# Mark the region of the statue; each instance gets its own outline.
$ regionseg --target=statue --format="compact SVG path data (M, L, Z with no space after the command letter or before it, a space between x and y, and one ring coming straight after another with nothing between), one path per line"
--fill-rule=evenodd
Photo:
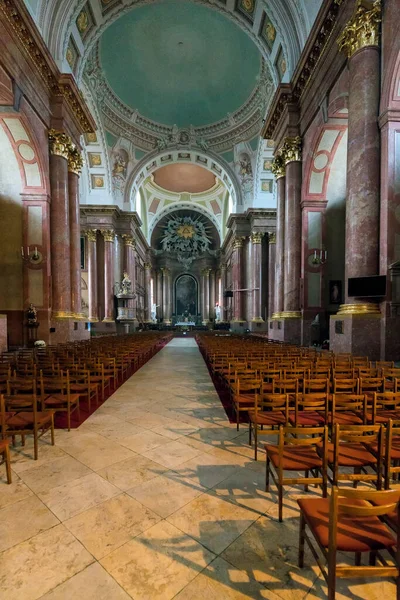
M125 295L131 294L132 292L132 283L126 271L124 271L123 276L123 278L121 284L121 293Z
M219 303L216 303L215 310L215 318L217 322L221 321L221 306L220 308Z
M30 304L27 310L27 318L28 326L32 326L37 324L37 311L33 303L30 303Z

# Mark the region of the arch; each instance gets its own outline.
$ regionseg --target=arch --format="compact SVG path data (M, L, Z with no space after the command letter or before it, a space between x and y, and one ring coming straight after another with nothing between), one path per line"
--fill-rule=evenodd
M178 202L167 206L162 210L160 212L152 222L148 230L148 234L147 239L150 244L152 235L156 226L164 217L170 214L179 210L187 210L199 213L209 219L215 227L219 237L219 245L223 244L222 243L222 237L219 223L211 213L207 210L201 207L185 202Z
M174 312L176 315L195 316L199 313L199 285L196 277L189 273L181 273L176 277L174 284ZM188 315L184 315L187 311Z

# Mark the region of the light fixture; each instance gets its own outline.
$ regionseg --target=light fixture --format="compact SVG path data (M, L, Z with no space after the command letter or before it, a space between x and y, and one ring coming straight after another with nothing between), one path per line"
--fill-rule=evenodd
M36 245L33 250L28 245L25 249L22 245L21 247L21 257L24 262L29 263L33 265L38 265L42 263L43 261L43 257L42 253L38 250Z
M314 249L314 254L311 261L313 265L323 265L326 263L327 259L327 251L322 249L318 250Z

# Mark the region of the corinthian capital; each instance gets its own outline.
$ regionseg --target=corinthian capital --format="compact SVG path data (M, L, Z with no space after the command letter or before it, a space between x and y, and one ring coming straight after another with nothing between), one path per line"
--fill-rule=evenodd
M97 236L97 230L93 229L91 230L86 230L84 233L87 238L89 242L96 242Z
M284 157L281 151L279 151L274 158L271 168L272 173L274 174L276 179L280 178L285 176L286 172L285 166L285 162Z
M58 131L54 129L50 129L48 135L50 150L50 154L60 156L68 160L69 156L69 151L72 144L71 138L63 131Z
M84 163L83 158L81 153L75 145L76 144L70 144L68 151L68 170L73 173L77 174L78 176L81 174L82 168Z
M296 162L302 160L302 141L300 135L295 137L287 137L282 148L282 152L284 159L285 166L286 165L291 162Z
M264 233L262 232L252 232L251 235L251 240L253 244L260 244L262 243L262 239L264 235Z
M105 242L114 242L115 236L115 234L114 230L106 229L108 230L101 230L101 235L102 233Z
M346 52L349 58L359 49L370 46L379 46L379 25L381 21L381 0L377 0L373 2L366 0L358 0L354 14L344 29L338 40L339 49Z
M123 234L122 237L124 241L124 245L127 246L134 248L136 248L136 241L133 237L132 235L127 234Z

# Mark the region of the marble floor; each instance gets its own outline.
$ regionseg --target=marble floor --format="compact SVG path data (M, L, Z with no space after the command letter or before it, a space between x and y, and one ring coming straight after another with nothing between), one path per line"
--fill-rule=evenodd
M247 442L247 427L242 425L239 432L228 422L203 360L193 339L176 338L132 377L93 415L78 430L56 432L56 447L51 447L48 439L41 440L38 462L32 460L32 443L12 450L13 484L7 487L2 467L0 486L0 598L6 600L71 600L83 597L87 600L199 600L234 600L255 599L314 600L326 598L326 586L316 566L301 570L297 567L298 515L296 499L301 489L290 488L284 498L284 524L277 521L276 493L264 493L264 456L256 464ZM339 583L337 599L395 599L395 586L390 580L380 580L367 584L360 580ZM310 555L306 553L306 564L313 565Z

